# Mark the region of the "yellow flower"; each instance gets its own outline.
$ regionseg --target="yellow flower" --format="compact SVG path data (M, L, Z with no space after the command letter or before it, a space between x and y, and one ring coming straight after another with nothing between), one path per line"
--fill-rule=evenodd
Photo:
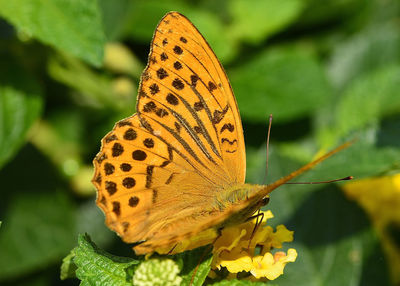
M284 252L276 252L274 256L270 250L277 248L281 248L283 242L289 242L293 240L293 232L288 230L283 225L279 225L274 233L273 227L268 226L264 226L269 218L273 217L272 212L266 211L263 220L254 232L256 219L235 227L229 227L222 230L221 235L214 244L213 255L212 269L219 270L224 266L230 273L249 272L256 278L265 278L272 280L283 274L283 269L288 262L294 262L297 256L296 249L289 249L288 254ZM259 251L259 255L255 254Z
M287 254L283 252L278 252L273 255L269 252L262 256L258 256L254 257L252 261L253 265L252 269L250 271L253 276L258 279L264 277L270 280L274 280L283 274L284 266L289 262L294 262L297 257L297 250L290 248Z
M375 178L369 178L350 182L344 185L343 188L349 197L356 200L369 214L376 223L381 224L385 224L389 222L394 222L400 224L400 173L392 176L387 176Z
M391 236L387 233L387 225L394 224L400 225L400 173L391 176L387 176L357 180L344 184L343 188L348 197L356 201L364 208L371 218L372 222L377 230L383 245L384 250L388 259L391 270L392 279L395 285L400 284L400 272L397 270L400 269L400 249L396 244Z
M275 231L271 226L266 225L268 219L273 218L271 210L266 212L262 212L263 218L256 227L256 219L234 226L224 228L219 235L217 231L213 229L206 230L193 237L184 240L175 246L169 246L156 251L161 254L173 254L192 249L208 244L213 243L213 260L211 266L212 269L210 277L215 278L219 276L223 267L230 272L226 278L235 278L237 273L242 272L247 272L255 279L265 278L272 280L282 275L285 265L296 260L297 254L296 249L289 249L287 254L282 251L271 253L272 249L282 248L282 243L293 241L293 231L289 231L284 225L278 225Z

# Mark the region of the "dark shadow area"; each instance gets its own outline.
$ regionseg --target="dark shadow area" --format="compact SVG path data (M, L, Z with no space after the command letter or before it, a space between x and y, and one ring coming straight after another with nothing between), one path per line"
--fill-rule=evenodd
M400 115L395 115L397 116L392 116L385 119L381 121L379 130L377 136L378 140L376 145L379 147L391 147L400 148Z
M348 200L340 189L334 185L329 185L311 193L309 196L285 224L290 229L295 229L295 241L305 245L312 249L316 249L331 245L338 246L347 239L355 239L353 242L359 244L360 253L341 253L349 256L349 263L356 263L357 259L362 259L362 271L359 285L390 285L388 271L388 266L382 248L366 214L357 204Z
M45 269L47 270L32 273L32 274L17 278L11 281L1 283L2 286L23 286L40 285L63 286L76 286L80 285L80 280L76 279L72 279L60 280L60 265L53 265Z
M389 224L386 229L387 233L389 234L391 239L398 249L400 249L400 225L393 222Z
M0 251L4 260L8 261L2 263L1 285L79 285L74 281L61 281L59 277L62 258L71 250L76 242L75 215L74 217L75 207L73 198L66 191L69 186L49 160L31 145L27 144L19 152L16 157L1 170L0 175L1 186L0 215L1 225ZM3 269L7 264L7 270Z
M276 123L272 121L271 135L270 140L273 141L291 141L297 140L301 138L305 135L310 133L311 127L311 120L309 117L305 117L299 120L290 121L286 123ZM260 146L266 142L268 127L268 116L266 113L266 119L264 123L258 123L246 121L242 121L245 138L246 146Z
M308 197L292 216L290 220L285 224L288 228L296 229L296 239L310 247L316 247L320 245L324 245L333 243L364 230L370 226L368 219L363 210L354 203L347 200L341 190L334 185L328 185L311 193Z
M392 285L389 279L388 263L385 256L384 256L382 248L380 244L376 244L376 247L371 248L373 250L363 262L362 273L361 280L359 285L371 286L380 285L384 286L385 285Z
M1 198L0 203L0 217L4 218L11 199L17 196L22 196L26 193L33 194L52 192L56 189L65 184L65 182L54 167L48 160L47 158L31 145L27 144L18 152L17 156L2 169L0 173L1 188L0 191Z

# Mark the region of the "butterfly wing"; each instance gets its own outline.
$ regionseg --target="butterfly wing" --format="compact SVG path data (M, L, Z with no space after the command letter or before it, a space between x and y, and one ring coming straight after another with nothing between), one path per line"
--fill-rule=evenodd
M173 145L167 143L144 128L137 115L131 117L117 123L113 130L102 139L102 149L94 161L95 167L95 175L93 181L98 190L97 204L104 212L106 216L106 224L115 231L127 242L135 242L151 238L155 232L168 225L171 221L182 220L209 205L213 198L204 192L204 188L215 189L214 183L203 176L196 169Z
M245 150L242 126L235 98L227 77L221 65L205 39L187 18L176 12L170 12L162 19L156 29L152 42L148 65L145 70L142 79L137 110L140 117L148 116L157 121L163 120L161 131L168 142L176 142L181 149L192 161L201 162L211 167L218 183L222 181L243 183L245 178ZM198 170L211 174L200 165Z
M113 130L103 138L101 151L94 161L95 171L93 182L98 191L97 203L106 215L106 224L115 231L127 242L146 241L137 253L151 252L160 245L170 245L181 238L200 231L219 219L215 204L215 195L232 185L245 183L245 154L243 134L240 117L232 90L224 70L206 41L188 19L175 11L166 15L158 25L152 42L148 65L142 75L137 104L137 114L116 124Z

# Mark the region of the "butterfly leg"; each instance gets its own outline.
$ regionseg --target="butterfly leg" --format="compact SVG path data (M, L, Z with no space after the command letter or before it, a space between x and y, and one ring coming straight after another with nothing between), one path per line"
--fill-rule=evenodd
M247 222L254 219L255 218L257 218L261 216L263 220L264 214L265 213L261 213L259 210L257 213L257 214L254 215L246 219L245 222Z
M170 251L168 251L167 255L171 255L171 254L174 250L178 244L179 243L176 244L172 247Z
M250 247L251 241L254 236L255 233L258 228L261 224L264 218L264 213L259 211L261 210L259 209L256 215L253 216L248 219L255 218L256 218L256 222L252 232L250 238L248 246L248 250ZM259 218L261 217L261 219L259 222Z

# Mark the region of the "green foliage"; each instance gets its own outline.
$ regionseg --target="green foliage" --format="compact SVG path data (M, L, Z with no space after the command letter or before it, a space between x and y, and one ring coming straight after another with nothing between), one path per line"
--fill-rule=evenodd
M298 181L321 181L352 175L359 178L398 173L400 166L400 31L398 23L400 7L399 1L359 0L291 0L287 1L267 0L196 1L182 0L91 0L87 1L69 0L0 0L0 195L0 285L56 285L54 278L63 258L60 278L80 280L82 285L132 285L136 272L148 277L163 277L167 269L174 269L172 280L188 286L193 277L193 285L262 285L243 280L215 281L207 278L212 260L205 247L166 258L156 256L147 261L142 257L135 257L131 249L104 226L104 217L94 203L95 197L90 181L93 173L91 162L100 147L100 140L117 121L134 113L139 72L145 65L154 28L167 11L179 11L188 17L206 38L223 64L231 81L242 116L247 150L247 183L263 183L265 168L265 137L268 114L275 116L272 128L267 183L275 180L314 158L316 152L324 152L347 140L356 139L353 145L302 176ZM288 245L299 252L297 261L286 266L284 275L267 285L390 285L389 272L393 264L382 251L381 238L377 236L371 220L356 203L347 199L336 185L286 185L272 193L269 207L275 216L271 223L285 225L294 232L294 242ZM99 248L85 235L79 236L78 246L74 248L79 233L87 233L98 243ZM112 256L101 249L128 257Z
M23 156L16 159L4 170L0 174L0 180L4 182L2 190L9 191L3 194L3 199L0 206L2 213L3 223L1 228L0 243L1 258L0 263L0 280L9 279L16 276L26 274L52 263L59 263L63 255L73 247L74 239L75 206L65 191L60 188L60 180L56 179L57 175L48 164L44 163L45 159L28 148L22 152ZM23 164L31 173L22 174L21 169ZM41 186L41 180L47 183ZM11 186L5 182L13 182ZM23 157L31 159L26 161ZM21 181L21 173L24 177Z
M98 248L91 240L87 234L79 236L78 246L72 250L70 254L63 259L63 263L61 267L61 279L71 278L77 276L81 281L82 285L122 285L162 285L189 285L193 277L193 286L202 285L210 269L211 256L206 257L201 261L198 260L202 252L207 251L207 249L202 248L176 255L170 258L162 257L158 257L147 259L143 257L134 259L125 257L120 257L109 254ZM196 273L193 270L198 266Z
M208 246L201 248L175 255L176 261L182 265L181 275L183 279L182 280L182 285L190 286L190 282L193 278L193 285L202 285L206 278L210 270L210 266L212 261L212 257L209 253L210 250Z
M285 1L273 0L258 0L252 1L251 6L247 0L233 0L229 6L231 14L235 21L232 25L232 33L247 42L257 44L261 42L271 35L280 30L295 20L302 12L304 5L304 1L296 0Z
M22 32L43 42L51 45L62 51L68 52L97 66L100 66L103 58L103 46L105 41L101 25L100 16L100 12L97 5L97 1L91 0L82 2L78 0L71 0L67 1L59 0L46 1L34 0L20 0L12 1L2 0L0 3L0 14Z
M25 142L28 130L40 115L43 102L40 89L37 83L33 80L20 68L13 66L2 66L0 69L0 153L0 166L1 168L17 151Z
M132 285L132 274L134 266L140 262L131 258L117 257L109 254L98 248L90 239L88 235L80 235L79 238L78 245L71 253L73 262L76 266L76 276L82 281L81 285L106 285ZM66 268L66 263L70 263L69 259L63 263L62 268ZM66 276L63 272L62 275Z
M331 98L332 91L324 74L323 68L319 64L314 56L299 48L279 47L275 49L269 49L256 55L246 63L235 69L230 73L233 87L241 110L241 114L244 120L248 120L261 122L265 120L269 114L273 113L277 121L287 121L297 117L312 113L315 110L319 108Z

